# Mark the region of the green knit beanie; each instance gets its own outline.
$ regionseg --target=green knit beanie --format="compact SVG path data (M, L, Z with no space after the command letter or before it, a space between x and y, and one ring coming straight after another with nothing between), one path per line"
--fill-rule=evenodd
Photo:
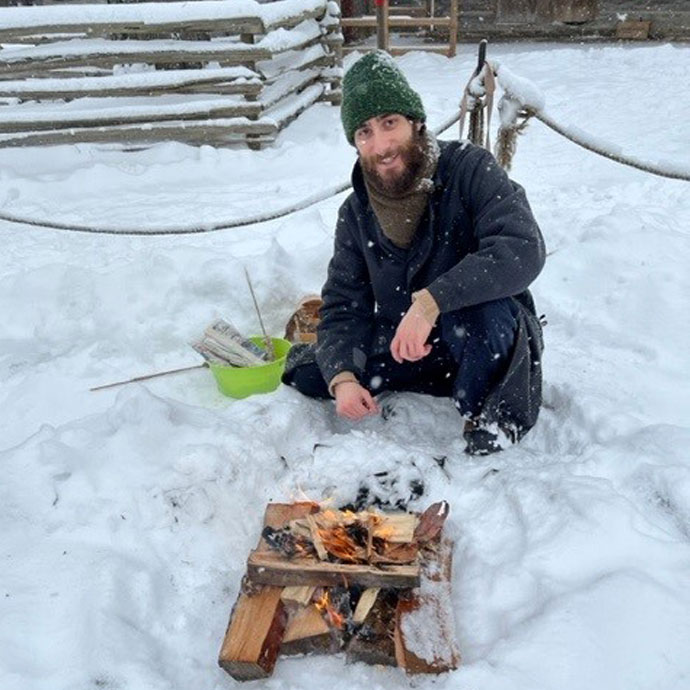
M354 146L354 133L364 122L373 117L390 113L397 113L416 120L425 121L426 115L420 97L410 86L407 80L392 58L384 51L378 50L366 55L353 64L344 77L342 86L343 92L341 112L341 118L347 139Z

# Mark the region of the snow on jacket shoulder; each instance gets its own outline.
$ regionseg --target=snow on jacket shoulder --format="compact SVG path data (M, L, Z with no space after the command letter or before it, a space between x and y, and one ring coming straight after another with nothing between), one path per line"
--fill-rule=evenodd
M442 313L525 292L544 266L545 252L543 239L521 186L510 180L490 153L467 142L440 142L441 153L434 181L434 188L410 249L400 249L384 236L368 199L359 162L355 164L352 177L353 191L340 208L336 228L334 249L322 295L324 301L318 333L317 362L327 382L342 370L362 374L369 354L384 351L389 345L400 319L410 306L412 293L426 287L435 299Z

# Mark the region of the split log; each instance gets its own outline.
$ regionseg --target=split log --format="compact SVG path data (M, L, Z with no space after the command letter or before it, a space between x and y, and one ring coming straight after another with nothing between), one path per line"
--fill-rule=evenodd
M348 663L359 662L376 665L397 666L394 641L395 615L398 599L398 590L382 590L367 614L362 625L350 641L346 651L346 659Z
M338 650L335 639L328 624L324 619L321 613L313 603L298 609L289 622L283 638L283 643L279 653L286 656L313 653L330 653Z
M288 623L288 611L285 605L283 588L269 586L257 587L257 583L250 580L253 591L241 591L233 608L224 641L219 656L219 665L237 680L250 680L269 677L272 673ZM318 505L310 502L289 504L272 503L267 506L264 517L264 525L279 529L291 520L303 517L318 510ZM262 537L259 542L258 548L268 548ZM296 593L287 592L286 599Z
M404 543L393 543L385 542L380 552L372 553L371 562L377 564L409 564L415 562L417 558L419 549L416 542Z
M373 530L373 537L380 538L391 543L408 543L413 541L415 529L418 523L418 519L417 515L410 513L390 513L388 514L376 514L376 524Z
M384 565L377 567L364 564L347 564L326 562L307 557L289 560L280 554L273 551L258 549L250 554L247 565L247 575L254 583L278 586L311 585L331 586L344 585L361 585L367 587L402 588L418 587L420 581L420 566L415 564L405 565Z
M264 587L259 591L252 594L241 592L233 609L219 656L218 664L236 680L251 680L269 677L273 671L288 620L287 612L280 598L282 588L274 587Z
M293 586L289 587L285 587L282 592L281 599L287 605L293 604L302 607L309 605L316 588L315 586Z
M328 553L319 534L319 528L313 516L309 515L306 519L310 530L310 536L320 560L324 561L328 559Z
M395 617L395 654L398 665L411 674L439 674L458 668L460 657L455 640L455 627L452 611L451 588L452 542L447 539L438 539L425 546L422 563L422 578L420 587L401 596L397 605Z
M352 622L360 624L364 622L375 602L379 594L380 588L367 588L361 595L354 612L352 619Z
M280 529L288 525L291 521L300 519L319 511L319 504L312 502L299 502L290 504L278 503L269 503L265 510L263 526L275 529ZM268 551L271 549L262 537L256 550Z

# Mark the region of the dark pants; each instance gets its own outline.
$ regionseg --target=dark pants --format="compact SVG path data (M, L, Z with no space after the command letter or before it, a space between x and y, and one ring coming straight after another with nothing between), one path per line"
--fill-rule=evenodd
M429 338L432 349L429 355L416 362L396 363L389 351L369 356L363 375L359 377L360 383L374 395L386 391L407 391L453 398L458 409L463 416L478 417L488 394L507 370L517 328L518 307L511 297L470 307L441 315ZM283 381L308 396L318 398L329 398L328 386L313 358L286 372Z

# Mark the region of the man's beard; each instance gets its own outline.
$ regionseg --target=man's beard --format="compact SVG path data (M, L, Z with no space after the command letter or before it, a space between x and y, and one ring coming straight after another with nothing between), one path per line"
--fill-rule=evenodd
M423 135L415 130L407 143L401 146L398 152L403 166L402 171L394 175L384 177L377 170L376 163L396 152L395 150L386 152L382 155L376 155L368 157L361 156L361 163L367 178L376 188L390 195L400 195L409 191L424 163L425 157L424 139Z

